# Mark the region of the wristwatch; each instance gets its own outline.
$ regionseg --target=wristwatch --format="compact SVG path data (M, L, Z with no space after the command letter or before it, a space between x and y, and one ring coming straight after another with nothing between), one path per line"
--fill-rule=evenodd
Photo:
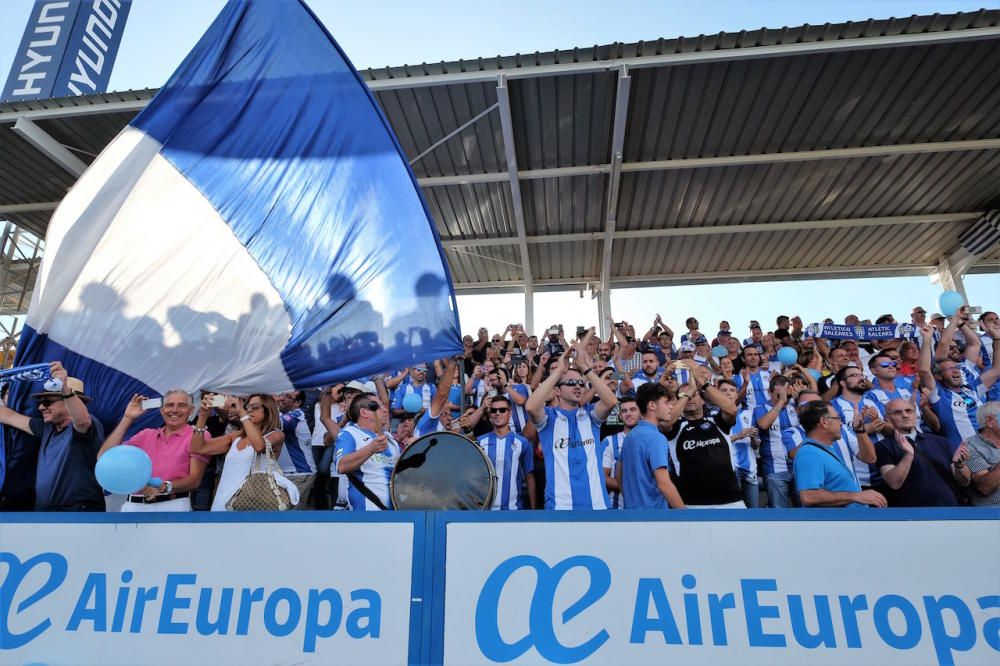
M677 393L677 398L680 399L688 399L690 396L686 393L682 391Z
M172 481L167 481L165 482L166 486L166 491L165 489L166 494L172 494L173 492L173 485Z

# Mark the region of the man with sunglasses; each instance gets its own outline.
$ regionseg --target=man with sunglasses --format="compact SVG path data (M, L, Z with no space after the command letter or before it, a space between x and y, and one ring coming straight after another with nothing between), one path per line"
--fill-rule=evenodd
M880 417L884 419L883 430L887 435L891 435L893 429L892 420L885 420L886 414L886 407L891 400L900 399L909 401L915 397L910 381L898 374L899 354L894 350L882 350L869 359L868 365L873 377L872 386L864 395L862 399L863 406L869 406L877 410ZM924 427L918 410L917 417L917 429L922 432Z
M586 352L586 341L595 334L592 327L580 342L576 342L564 353L558 357L550 375L527 400L525 407L537 429L545 465L545 508L550 509L608 509L609 500L602 468L603 454L600 435L600 426L617 403L615 395L593 370L590 357ZM582 404L587 381L591 383L599 399L597 403ZM554 393L557 406L547 408L546 403ZM569 364L572 354L574 363L571 369Z
M359 511L390 510L389 480L393 469L401 453L401 445L384 431L389 414L384 402L374 393L367 392L359 395L352 401L348 411L349 423L342 428L335 444L336 450L335 457L338 473L347 476L350 485L348 495L352 510Z
M497 487L493 504L491 508L495 510L518 510L520 506L535 507L536 492L533 470L533 445L525 438L512 432L509 426L512 404L506 396L499 395L491 399L487 411L492 431L477 438L477 443L493 464L497 479ZM521 487L520 480L522 473L525 479L526 498L521 497Z
M16 428L38 439L29 444L33 449L25 452L26 462L34 463L34 508L38 511L106 511L103 491L97 482L94 472L98 452L104 439L102 424L90 415L86 404L91 399L84 394L84 384L78 379L70 377L60 362L51 362L50 371L52 380L59 388L30 395L37 403L40 417L29 417L16 412L0 402L0 423Z
M939 360L937 364L937 373L932 371L932 340L933 332L930 327L925 326L920 329L924 344L921 346L919 374L922 382L930 391L930 401L940 421L943 434L950 446L952 453L957 451L962 442L976 435L976 413L984 401L988 390L996 383L1000 372L1000 366L996 366L978 376L974 384L969 385L960 365L950 358Z
M800 423L807 435L802 445L797 449L794 461L794 476L803 507L820 507L869 506L883 508L887 506L887 501L881 493L873 490L862 490L852 466L842 458L839 449L833 445L842 435L842 416L830 405L820 400L804 404L799 414Z
M407 415L403 405L405 397L412 393L419 395L424 409L428 409L436 393L436 387L426 382L428 369L425 363L410 367L408 376L396 390L393 397L391 408L392 416L397 419ZM450 387L450 380L448 386Z

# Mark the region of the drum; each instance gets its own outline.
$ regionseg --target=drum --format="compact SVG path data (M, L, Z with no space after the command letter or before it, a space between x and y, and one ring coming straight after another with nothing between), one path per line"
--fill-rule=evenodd
M436 432L422 437L406 448L395 465L390 482L390 494L394 508L398 510L454 509L459 510L487 510L492 507L496 490L496 476L491 462L478 445L464 436L448 432Z

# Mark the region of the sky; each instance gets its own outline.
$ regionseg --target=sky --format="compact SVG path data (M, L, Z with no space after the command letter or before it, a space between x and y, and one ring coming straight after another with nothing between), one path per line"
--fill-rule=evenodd
M471 2L435 1L420 3L393 0L365 3L329 0L308 1L358 69L568 48L743 30L927 14L978 11L984 0L965 1L887 0L785 1L654 1L608 0ZM683 330L683 319L693 314L707 330L727 318L736 331L744 330L751 318L772 323L777 314L798 314L810 322L829 316L840 322L850 312L871 320L886 312L906 321L911 308L918 303L932 312L941 289L925 276L898 278L738 283L727 285L654 287L612 290L612 316L635 323L637 329L650 323L657 312L676 330ZM134 0L108 90L138 89L163 85L224 4L224 0ZM458 296L458 305L463 331L473 333L481 326L500 331L509 323L523 323L524 301L520 294ZM535 293L535 327L538 331L557 320L568 327L598 324L596 301L575 291ZM34 0L0 0L0 75L6 77ZM965 285L971 304L994 310L1000 308L1000 274L966 276Z

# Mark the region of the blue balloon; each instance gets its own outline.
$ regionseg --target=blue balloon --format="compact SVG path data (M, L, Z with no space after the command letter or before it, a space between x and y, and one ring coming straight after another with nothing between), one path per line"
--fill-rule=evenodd
M798 353L793 347L783 347L778 351L777 356L778 360L785 366L796 364L798 360Z
M423 406L422 396L415 393L410 393L403 397L402 403L403 408L406 412L413 413L419 412Z
M821 372L815 369L811 368L807 368L807 372L815 379L818 380L821 376Z
M105 489L113 493L120 494L134 493L146 486L150 479L152 471L152 463L145 451L134 446L128 445L119 445L105 452L97 462L95 469L95 474L98 482Z
M712 348L712 356L716 358L722 358L728 356L729 352L726 346L721 345L717 345Z
M953 291L943 291L938 298L938 304L940 313L947 317L951 317L965 304L965 300L960 293Z

